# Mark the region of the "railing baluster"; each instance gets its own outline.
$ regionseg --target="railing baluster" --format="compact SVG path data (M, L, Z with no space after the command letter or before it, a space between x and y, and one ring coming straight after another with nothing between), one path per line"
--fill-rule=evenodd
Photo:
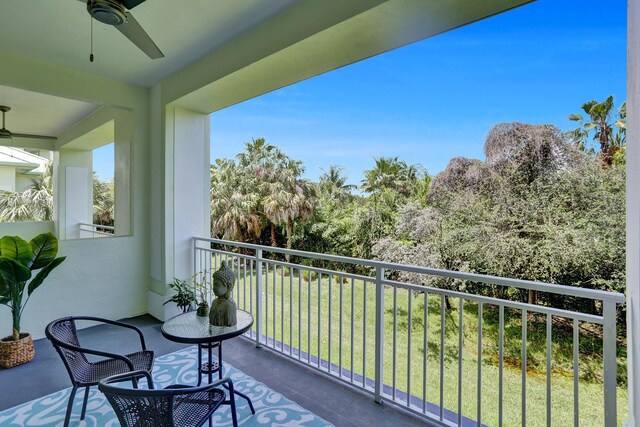
M322 273L318 273L318 322L317 326L318 332L317 355L317 365L320 369L321 365L321 305L322 307L321 300L321 289Z
M366 329L367 321L367 282L366 279L363 283L363 375L362 379L363 387L366 388L366 360L367 348L366 344L367 328Z
M212 301L211 294L212 292L210 284L210 278L212 274L212 262L213 262L212 258L213 254L208 252L205 260L204 267L204 271L202 279L204 284L205 284L205 288L204 295L210 305ZM200 267L202 268L202 264Z
M616 426L617 422L616 391L617 365L616 358L617 347L616 346L617 335L616 326L616 303L609 301L603 301L603 328L604 386L604 419L606 427Z
M277 337L276 333L277 329L277 310L276 306L277 298L276 292L277 286L276 282L277 280L277 265L274 263L272 271L272 287L273 293L272 291L273 317L272 325L273 339L273 348L277 350Z
M198 256L202 257L202 251L199 251L197 245L197 240L192 238L193 242L192 247L193 271L194 277L195 278L199 270L198 269ZM194 292L196 289L195 279L193 284Z
M342 378L342 357L343 343L342 345L343 337L343 285L344 277L340 275L339 303L339 377Z
M256 325L256 347L261 347L262 323L262 255L262 250L258 249L256 252L256 309L255 313Z
M445 296L441 294L440 309L441 309L440 318L440 380L439 387L440 385L439 396L439 413L440 421L443 421L444 415L444 356L445 334Z
M246 312L247 300L246 296L247 278L247 262L246 258L243 258L243 308Z
M249 284L250 287L249 292L250 297L249 300L249 310L255 317L257 323L257 318L258 318L257 314L253 311L253 295L254 295L253 291L254 285L253 287L254 282L253 265L253 261L249 259L249 267L250 271Z
M459 313L458 326L459 332L458 365L458 425L461 426L462 424L462 383L463 367L462 362L464 337L463 322L463 317L464 299L460 298L459 301Z
M546 387L546 410L547 426L551 427L551 371L552 367L551 360L552 338L552 318L551 314L547 314L546 319Z
M384 277L384 269L380 267L376 267L376 304L375 333L376 339L375 346L376 350L375 359L375 401L381 404L382 400L383 385L384 363L384 287L383 283Z
M396 380L397 360L396 362L397 354L397 288L398 287L394 286L393 291L393 325L392 358L392 398L395 402L396 398Z
M281 296L280 306L281 328L281 351L284 352L284 343L285 339L284 328L284 319L285 315L284 298L284 266L281 266L281 293L280 298Z
M311 300L312 296L311 287L311 282L312 278L310 270L307 270L308 275L307 284L307 306L308 310L307 319L307 363L310 364L312 360L310 359L311 355Z
M574 414L574 426L577 427L579 426L579 321L576 319L574 319L573 324L573 374Z
M290 317L289 326L289 352L290 356L293 355L293 272L292 267L289 267L289 319Z
M350 379L353 384L354 378L354 327L355 312L354 309L355 305L354 300L354 296L355 292L354 288L355 286L355 282L354 278L351 278L351 312L350 331L351 329L350 336Z
M423 334L423 413L427 413L427 397L428 357L428 298L428 292L425 291L423 294L424 301L423 314L423 321L424 325Z
M498 425L501 426L503 425L503 376L504 354L504 306L500 304L499 309L499 375L498 389L499 387L498 410L499 413L498 418Z
M407 348L407 406L410 407L411 405L411 364L412 360L411 356L412 344L412 291L407 289L408 301L408 313Z
M264 303L265 309L265 344L269 347L269 288L269 264L267 260L265 260L265 299Z
M239 308L240 306L240 300L241 294L240 285L241 279L240 281L241 271L241 266L240 261L241 263L241 259L240 257L236 257L237 260L238 274L237 291L238 302L237 303ZM242 300L244 304L244 297Z
M327 371L331 374L332 349L332 314L333 316L332 307L332 297L333 279L333 275L329 273L328 278L328 338L328 356Z
M483 345L482 341L483 335L483 303L479 301L478 306L478 364L477 387L477 415L476 415L478 427L482 427L482 359Z
M302 270L298 268L298 359L302 359L302 299Z
M527 311L525 308L522 312L522 338L521 361L522 380L521 383L522 392L521 393L522 400L521 405L522 409L521 418L522 426L526 427L526 408L527 376Z

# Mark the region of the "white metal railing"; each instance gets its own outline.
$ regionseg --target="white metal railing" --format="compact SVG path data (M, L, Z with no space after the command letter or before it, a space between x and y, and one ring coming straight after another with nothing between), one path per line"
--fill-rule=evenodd
M580 325L601 325L603 354L601 425L613 426L617 425L616 380L616 307L625 301L623 294L553 284L322 254L206 238L194 238L194 270L196 281L209 283L212 271L218 268L220 261L226 260L238 275L233 297L239 307L252 313L255 319L254 326L246 335L259 346L265 346L349 384L371 393L377 402L389 401L440 425L461 425L472 420L480 427L486 418L483 397L495 392L496 414L491 414L497 425L513 425L517 416L524 426L527 422L527 410L532 404L527 398L528 325L533 324L530 315L545 322L545 363L546 379L543 416L548 426L552 425L552 412L553 321L560 319L572 327L573 351L572 411L562 411L563 422L571 416L576 427L581 421L579 361ZM602 315L598 315L458 291L390 280L385 272L411 272L417 274L592 300L602 305ZM520 317L519 405L505 405L505 398L513 399L513 368L505 368L505 340L512 337L505 334L505 318ZM485 320L490 311L497 315L497 371L483 362ZM475 305L477 318L477 348L465 348L465 309ZM368 274L357 274L302 264L315 260L360 266ZM433 377L429 354L431 346L437 347L438 376ZM447 348L446 336L453 330L458 336L456 348ZM497 390L489 390L485 385L488 376L497 376ZM275 254L299 258L301 263L275 259ZM457 310L446 311L447 301L457 302ZM455 360L456 369L448 369L444 359ZM476 355L472 363L463 358L465 351ZM406 337L399 335L399 324L406 329ZM468 399L475 402L475 408L469 409ZM513 406L520 406L515 416Z
M79 238L86 238L109 237L113 237L116 229L112 226L108 226L96 224L79 223Z

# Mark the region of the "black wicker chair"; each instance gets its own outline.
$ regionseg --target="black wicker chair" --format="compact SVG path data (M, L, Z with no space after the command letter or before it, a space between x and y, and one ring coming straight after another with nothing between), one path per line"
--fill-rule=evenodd
M90 387L98 384L101 380L117 374L136 371L144 371L150 373L153 367L154 353L147 350L142 332L135 326L120 322L100 318L85 316L64 317L52 322L46 327L45 333L61 357L68 372L73 386L70 395L65 418L64 427L68 426L75 396L78 388L85 387L85 392L81 416L81 420L84 420ZM142 350L131 354L122 355L80 347L75 322L79 320L83 320L104 323L135 330L139 336ZM104 358L98 361L89 361L85 355L91 355ZM131 378L134 387L137 387L137 379L144 375L140 374Z
M181 385L172 385L164 389L154 389L151 376L146 370L116 375L101 381L98 386L100 391L107 397L123 427L200 427L208 420L211 426L213 413L223 404L229 404L231 408L233 426L238 427L235 403L233 383L229 378L224 378L208 385L196 387ZM128 381L142 376L146 378L149 389L134 389L115 386L110 384L118 382ZM229 399L225 401L225 390L217 387L222 385L228 387Z

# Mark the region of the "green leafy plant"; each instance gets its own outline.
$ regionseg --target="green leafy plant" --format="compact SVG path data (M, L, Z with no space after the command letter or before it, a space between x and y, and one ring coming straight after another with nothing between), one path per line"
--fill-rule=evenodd
M51 233L43 233L28 242L17 236L5 236L0 239L0 304L8 306L12 312L13 325L12 340L20 340L20 322L25 307L32 294L44 281L51 272L67 258L61 257L56 258L58 250L58 239ZM33 277L33 272L38 271Z
M186 281L175 278L168 286L176 292L172 297L163 304L164 305L171 302L175 303L183 312L187 312L192 306L192 303L196 301L196 295L192 286Z

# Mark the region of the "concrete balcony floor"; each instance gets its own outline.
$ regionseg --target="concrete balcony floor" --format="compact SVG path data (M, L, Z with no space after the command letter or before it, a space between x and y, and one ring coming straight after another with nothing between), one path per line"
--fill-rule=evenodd
M257 349L253 343L243 338L235 338L224 343L223 359L227 362L305 408L337 426L423 426L429 424L392 406L376 404L370 396L266 349ZM36 341L36 357L32 362L9 370L0 370L0 389L6 391L0 394L0 411L71 386L68 375L59 356L46 338ZM80 343L84 346L119 353L125 353L138 350L139 344L132 332L111 326L101 325L79 330ZM176 351L187 346L166 340L160 333L161 323L149 315L123 320L142 328L147 345L158 356Z

